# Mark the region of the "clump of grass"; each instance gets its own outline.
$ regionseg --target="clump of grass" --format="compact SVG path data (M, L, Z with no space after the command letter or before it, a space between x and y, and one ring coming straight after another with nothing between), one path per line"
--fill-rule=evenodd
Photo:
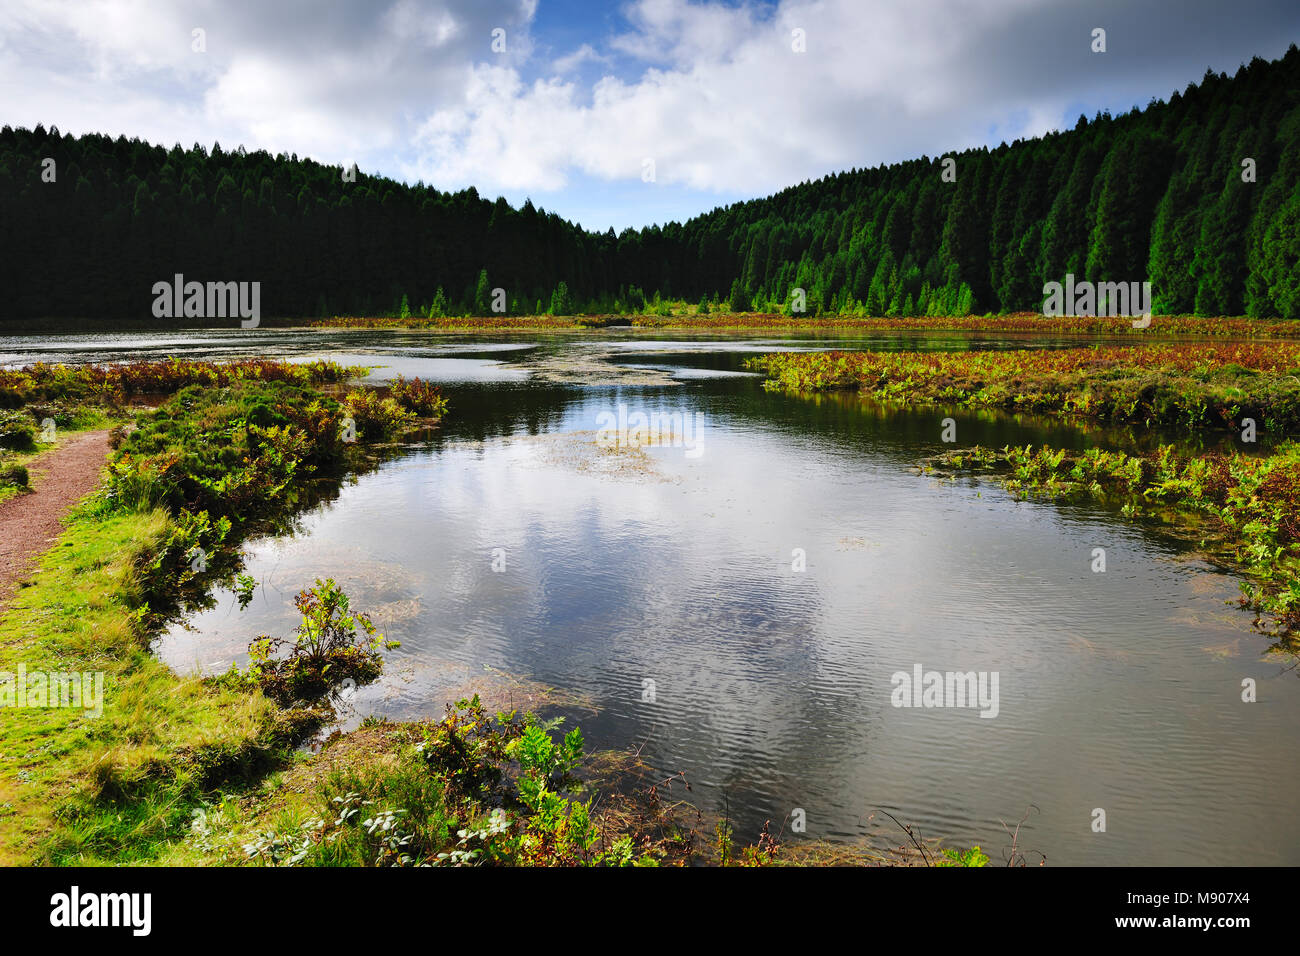
M0 485L6 485L25 490L29 482L29 472L25 466L18 464L5 464L0 466Z

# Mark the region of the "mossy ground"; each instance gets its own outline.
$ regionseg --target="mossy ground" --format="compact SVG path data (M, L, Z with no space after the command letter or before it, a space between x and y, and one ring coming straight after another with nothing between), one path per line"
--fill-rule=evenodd
M169 518L161 511L97 518L80 514L42 562L31 586L20 591L0 621L0 670L14 672L20 662L30 670L103 672L105 705L99 718L71 708L8 708L0 717L0 810L6 821L0 841L0 863L28 862L89 864L149 861L188 818L188 804L213 768L246 762L266 753L266 741L281 718L275 707L259 695L225 692L199 680L178 677L148 651L139 631L138 594L142 563L169 535Z

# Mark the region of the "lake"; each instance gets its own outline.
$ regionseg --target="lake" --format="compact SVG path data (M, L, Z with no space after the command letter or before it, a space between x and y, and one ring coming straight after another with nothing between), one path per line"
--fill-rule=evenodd
M371 714L407 719L441 716L448 695L476 686L524 699L539 687L552 688L548 710L581 725L590 749L635 749L664 778L683 770L705 812L728 813L745 843L802 809L808 829L783 838L900 844L907 839L881 810L950 845L980 844L998 864L1017 820L1033 805L1018 842L1054 864L1300 865L1300 843L1286 825L1300 785L1300 686L1233 601L1239 579L1210 565L1173 534L1098 505L1017 501L989 480L942 481L916 472L920 460L943 450L941 419L955 418L958 444L1148 447L1157 437L999 413L884 407L848 394L799 397L765 391L743 358L782 348L1009 348L1079 344L980 334L678 338L626 331L566 336L451 337L410 331L239 330L0 337L0 364L157 358L322 357L374 366L372 382L400 373L442 382L451 406L445 422L303 515L294 533L247 543L247 570L260 584L246 611L227 592L160 638L156 650L176 671L214 673L242 661L257 634L287 635L296 621L291 597L315 578L330 576L402 646L388 655L384 677L348 698L347 725ZM895 676L917 669L997 677L997 707L896 707ZM674 423L670 439L654 447L609 447L609 426L643 416ZM1257 681L1259 702L1241 702L1243 679ZM1105 549L1106 572L1093 572L1095 548ZM1092 832L1095 809L1105 810L1106 832Z

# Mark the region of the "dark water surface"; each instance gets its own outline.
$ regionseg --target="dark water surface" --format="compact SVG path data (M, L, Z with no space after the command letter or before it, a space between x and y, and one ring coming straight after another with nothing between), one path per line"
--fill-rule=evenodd
M802 808L809 838L904 841L879 808L955 845L980 844L999 862L1010 826L1034 804L1019 844L1059 864L1300 864L1300 845L1290 824L1300 790L1300 700L1295 675L1233 606L1238 581L1193 556L1184 542L1100 507L1016 501L986 480L934 481L912 467L940 449L940 419L956 418L959 444L1125 445L1137 437L1033 419L936 409L895 411L843 395L807 399L765 392L740 360L772 348L1023 348L1024 340L973 335L679 339L638 335L474 339L394 332L238 332L0 338L0 364L158 357L323 356L376 366L375 381L399 372L445 382L452 410L439 431L344 487L336 499L304 515L298 534L249 543L247 569L261 585L243 613L229 593L160 640L157 651L180 672L225 670L258 634L286 635L296 622L291 596L318 576L332 576L400 642L381 680L352 697L353 721L368 713L407 719L441 714L447 695L472 680L539 682L563 692L592 749L636 747L664 776L683 769L706 810L728 809L742 839ZM982 718L979 709L893 707L891 675L923 670L997 673L997 717ZM595 442L602 414L615 417L676 412L692 445L611 452ZM530 362L605 354L612 363L665 372L665 382L635 387L547 382ZM1257 681L1259 702L1241 702L1242 679ZM1107 572L1092 573L1094 548L1105 548ZM1094 809L1105 809L1106 833L1093 832Z

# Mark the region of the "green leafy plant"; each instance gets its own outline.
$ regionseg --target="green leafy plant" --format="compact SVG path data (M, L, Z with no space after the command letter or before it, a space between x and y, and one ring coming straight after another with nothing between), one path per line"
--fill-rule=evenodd
M37 435L36 423L29 411L3 410L0 414L0 447L20 451L30 450L35 446Z
M977 845L965 850L945 848L941 851L944 858L935 862L935 867L986 867L991 859Z
M373 389L358 389L347 393L346 403L355 422L358 435L365 440L384 440L396 437L416 424L416 415L401 406L393 397L383 396Z
M360 685L372 682L382 671L381 651L399 646L397 642L385 640L377 631L367 614L351 610L349 598L331 578L316 581L314 586L299 593L293 602L303 617L293 638L288 640L262 636L250 644L250 660L246 676L274 700L283 705L319 700L348 678Z
M422 417L439 417L446 412L447 402L439 387L418 378L407 379L399 375L389 386L389 394L402 408Z

